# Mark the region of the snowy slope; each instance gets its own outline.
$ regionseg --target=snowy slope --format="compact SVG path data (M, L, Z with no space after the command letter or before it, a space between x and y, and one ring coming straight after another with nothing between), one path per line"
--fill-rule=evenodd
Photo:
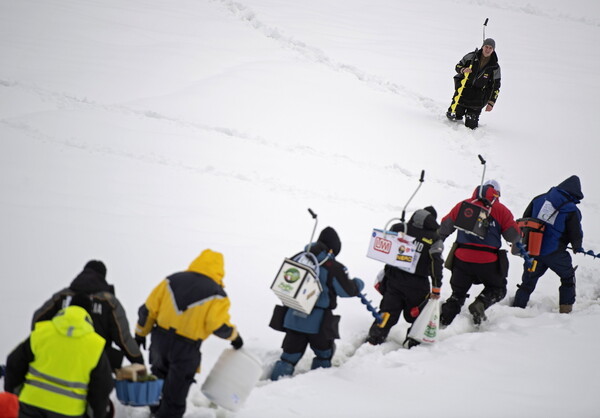
M251 352L264 362L265 374L277 358L283 335L266 327L277 299L268 288L283 257L296 253L308 240L313 226L307 207L319 214L319 227L335 226L344 244L339 259L349 267L351 275L366 280L368 297L378 304L379 296L369 285L383 265L365 257L370 231L398 215L416 187L422 169L426 180L407 211L433 204L442 216L458 201L469 196L483 175L478 153L488 160L486 176L502 183L502 201L519 217L531 198L575 173L581 177L585 198L581 204L586 248L600 252L600 188L597 181L599 79L600 5L593 1L448 1L216 0L164 2L155 0L24 0L0 2L0 215L2 277L0 359L28 334L31 314L50 295L68 284L90 258L102 259L132 322L149 291L166 275L182 269L205 247L225 253L227 290L233 303L232 314ZM226 343L214 337L203 345L203 369L190 393L186 417L430 417L527 417L598 416L594 379L600 371L595 355L600 347L597 324L600 319L599 260L578 255L578 298L573 315L558 315L558 278L550 272L541 281L526 311L507 306L520 280L521 260L511 256L508 297L489 310L489 321L476 332L465 312L440 335L440 343L407 351L399 347L408 326L401 321L381 348L361 345L372 319L357 299L339 301L342 334L332 369L311 371L309 354L298 365L296 377L273 383L262 381L238 414L212 409L199 388ZM464 54L480 46L484 18L491 18L485 34L496 39L503 84L496 109L481 116L481 128L473 132L444 120L452 91L453 66ZM146 417L147 410L119 407L119 417ZM448 270L442 297L450 296Z

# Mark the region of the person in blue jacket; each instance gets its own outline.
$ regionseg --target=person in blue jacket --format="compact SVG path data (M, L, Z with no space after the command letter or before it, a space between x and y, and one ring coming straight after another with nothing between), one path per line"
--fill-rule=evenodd
M535 197L525 211L523 217L532 217L540 219L546 222L546 227L543 235L540 255L534 257L535 261L532 270L525 267L522 277L522 283L518 286L513 303L515 307L525 308L536 285L539 278L549 269L556 273L560 277L559 298L559 313L570 313L576 297L575 269L570 255L567 251L567 245L570 243L574 253L583 252L582 244L583 234L581 223L582 216L580 211L576 206L583 198L580 180L578 176L572 175L557 186L552 188L546 193Z
M276 309L271 324L274 329L286 332L282 345L283 352L280 358L275 364L271 374L271 380L277 380L282 377L292 375L296 365L303 355L309 345L315 354L311 369L331 367L331 361L335 348L335 339L339 338L338 327L340 316L332 314L337 305L337 296L344 297L358 296L365 285L359 278L350 279L346 267L335 259L341 249L341 241L336 231L330 227L326 227L321 233L316 243L313 243L306 249L316 257L320 265L319 272L319 279L323 290L309 315L291 308L280 310ZM280 318L276 319L277 312L283 313ZM274 327L274 322L281 322Z

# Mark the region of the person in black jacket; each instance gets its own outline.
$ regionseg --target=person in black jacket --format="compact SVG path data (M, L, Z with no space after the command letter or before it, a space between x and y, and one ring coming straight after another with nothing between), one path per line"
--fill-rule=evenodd
M83 271L73 280L70 286L56 293L34 313L31 326L33 330L36 322L52 319L59 310L73 304L73 299L86 299L91 306L89 310L94 323L95 331L106 340L105 351L110 361L113 370L121 367L123 355L132 363L145 364L138 344L131 335L125 311L115 295L114 286L106 283L106 267L102 261L90 260L84 267ZM113 341L122 351L112 348Z
M397 324L403 312L406 321L412 324L417 318L420 308L427 302L428 298L439 299L442 282L443 260L441 256L443 249L443 244L437 232L439 226L436 221L437 213L433 207L429 206L423 209L417 210L411 217L407 224L401 223L394 224L391 229L394 232L404 232L415 239L420 256L416 265L416 270L412 273L390 265L385 265L381 279L376 287L383 296L380 305L380 311L386 320L380 324L374 322L369 331L367 342L374 345L382 344L386 339L392 327ZM419 343L407 337L403 345L409 348ZM431 277L431 290L430 288L429 277Z
M341 242L337 233L332 227L326 227L321 233L316 243L311 243L308 249L316 258L320 265L318 278L323 289L311 313L307 314L291 308L285 310L281 325L272 328L286 333L282 344L283 352L279 360L275 363L270 379L277 380L282 377L292 375L296 365L303 355L309 345L314 353L311 369L331 367L331 362L335 349L335 339L339 338L338 325L340 317L332 314L337 305L337 297L349 297L358 296L365 284L358 278L350 279L346 267L335 259L341 249ZM271 324L275 322L276 309ZM297 259L303 252L292 258Z
M523 218L533 217L546 222L539 255L534 256L534 265L531 269L525 268L522 277L522 283L518 286L513 303L515 307L525 308L529 300L531 294L535 289L538 280L549 269L556 273L560 278L559 297L559 313L570 313L575 300L576 292L575 268L573 266L571 257L567 250L567 244L571 244L573 253L580 253L584 251L582 247L583 233L581 223L582 215L577 206L584 197L579 177L574 174L546 193L535 197L526 208Z
M465 116L465 126L472 129L477 128L481 112L484 107L487 112L492 110L497 100L501 83L501 73L497 55L495 51L495 41L490 38L484 40L482 48L469 53L462 58L455 68L458 74L454 76L455 90L451 104L446 114L449 120L461 121Z

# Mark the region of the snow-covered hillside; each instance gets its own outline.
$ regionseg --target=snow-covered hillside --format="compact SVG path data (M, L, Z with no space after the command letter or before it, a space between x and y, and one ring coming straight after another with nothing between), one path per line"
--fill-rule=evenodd
M370 284L383 265L365 256L371 230L399 215L425 169L425 181L407 211L433 204L442 216L480 184L482 171L477 154L488 160L486 178L496 178L502 186L502 200L518 218L531 198L575 173L580 176L585 197L582 203L585 248L600 252L600 196L597 134L600 130L597 98L600 93L600 3L588 0L465 0L414 2L395 0L177 0L7 0L0 3L0 265L2 270L0 360L28 334L31 314L54 292L69 284L88 259L102 259L132 324L148 293L164 276L185 268L206 247L225 254L227 291L233 303L232 315L250 351L264 362L265 374L279 355L283 335L267 327L276 298L269 287L282 260L307 244L313 225L307 207L319 214L319 228L331 225L339 232L343 245L339 260L367 283L367 296L377 304L380 298ZM466 311L441 333L438 344L406 350L400 346L408 326L402 321L382 347L362 345L372 318L358 299L341 299L336 313L342 314L341 333L333 369L311 371L309 354L298 364L296 377L276 382L261 381L239 413L212 409L199 388L227 342L212 337L203 346L203 369L190 393L186 418L324 417L598 417L597 394L600 306L599 259L577 255L578 300L571 315L558 315L558 278L552 273L545 274L525 311L508 307L523 269L519 258L511 257L508 297L490 309L487 323L475 330ZM495 38L502 71L502 88L494 111L483 114L477 131L447 121L444 114L452 95L454 66L463 55L481 45L484 18L490 18L485 36ZM147 409L119 406L118 417L145 418ZM450 296L449 273L446 269L442 298Z

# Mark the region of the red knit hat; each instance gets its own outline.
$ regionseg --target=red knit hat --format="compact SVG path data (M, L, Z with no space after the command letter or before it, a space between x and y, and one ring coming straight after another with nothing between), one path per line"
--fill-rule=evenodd
M6 392L0 392L0 418L18 418L19 412L19 402L17 396L13 394Z

